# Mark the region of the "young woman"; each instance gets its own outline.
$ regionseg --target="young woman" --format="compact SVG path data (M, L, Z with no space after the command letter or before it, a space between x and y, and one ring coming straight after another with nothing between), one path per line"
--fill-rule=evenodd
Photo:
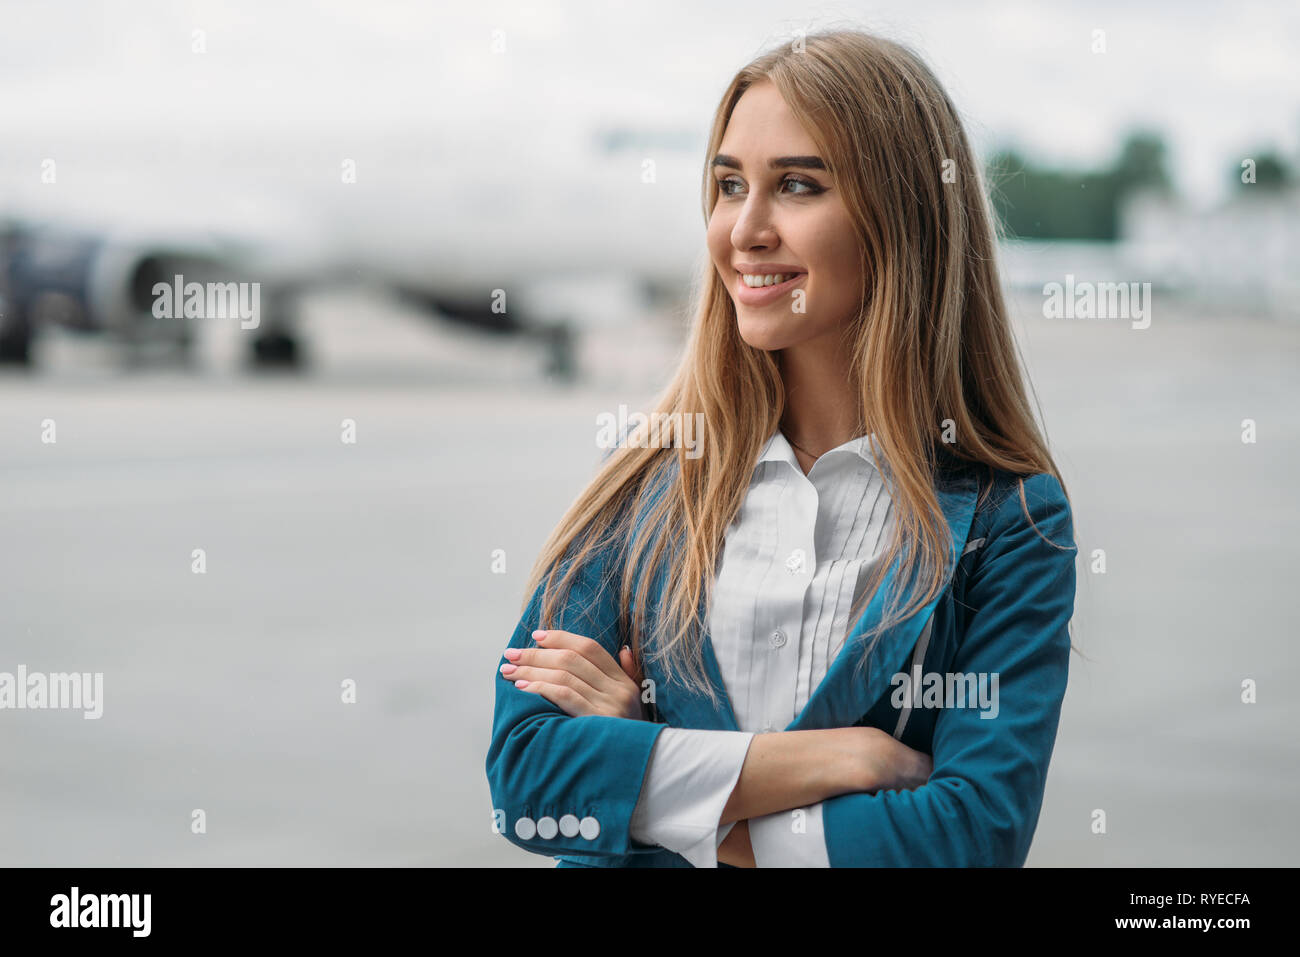
M649 421L631 432L560 521L534 567L528 601L501 663L487 766L496 829L517 845L573 866L1022 865L1036 825L1066 684L1075 580L1072 517L1064 486L1032 413L996 273L994 233L979 173L955 109L929 69L907 48L861 32L819 33L760 57L736 74L716 112L707 155L704 202L710 263L685 357ZM680 426L688 419L705 427L691 453Z

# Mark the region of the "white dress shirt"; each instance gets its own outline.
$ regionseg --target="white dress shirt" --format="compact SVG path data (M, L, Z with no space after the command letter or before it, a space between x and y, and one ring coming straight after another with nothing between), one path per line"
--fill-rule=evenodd
M824 453L805 476L785 435L779 429L762 449L738 515L728 529L709 616L709 636L740 731L665 728L656 739L631 825L632 837L679 853L697 867L717 867L716 851L733 825L718 826L720 815L736 783L754 733L782 731L797 717L826 673L853 625L847 616L887 545L893 505L885 482L873 464L865 435ZM749 819L749 835L757 866L829 866L822 824L822 805L820 801L798 814L791 810Z

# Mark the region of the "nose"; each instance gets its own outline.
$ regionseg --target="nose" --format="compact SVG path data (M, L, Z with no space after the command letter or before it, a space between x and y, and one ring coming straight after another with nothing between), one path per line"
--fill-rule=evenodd
M731 240L734 247L739 250L746 250L756 248L769 248L776 245L778 241L777 232L771 218L771 207L763 199L759 193L753 192L746 198L731 232Z

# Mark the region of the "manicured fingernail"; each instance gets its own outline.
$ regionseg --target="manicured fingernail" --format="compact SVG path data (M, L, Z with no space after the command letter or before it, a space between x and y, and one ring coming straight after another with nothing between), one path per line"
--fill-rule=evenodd
M630 651L629 646L625 644L622 648L623 651Z
M529 682L525 680L521 679L515 682L516 687L521 688L525 688Z
M500 670L503 675L509 675L517 670L517 666L513 664L508 663L501 666Z
M539 640L547 634L546 630L535 630L532 634L532 638L535 640Z
M504 652L504 656L511 661L517 661L521 653L521 649L513 648L507 648Z

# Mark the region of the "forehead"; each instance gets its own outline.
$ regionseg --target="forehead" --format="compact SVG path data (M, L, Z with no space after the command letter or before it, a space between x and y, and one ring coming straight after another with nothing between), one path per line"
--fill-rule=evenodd
M748 165L749 160L761 161L769 157L794 153L813 154L817 152L816 144L782 97L774 84L765 80L756 83L746 90L738 100L726 128L718 151L738 157Z

